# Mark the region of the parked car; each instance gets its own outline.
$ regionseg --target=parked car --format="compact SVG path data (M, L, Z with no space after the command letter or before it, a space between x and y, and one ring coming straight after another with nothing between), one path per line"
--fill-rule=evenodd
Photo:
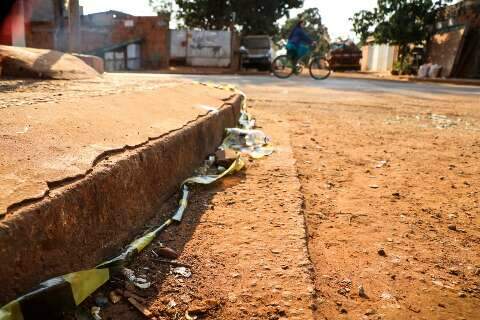
M272 40L269 36L265 35L252 35L242 37L241 43L242 63L242 68L255 68L263 71L270 70L271 66L274 56L273 44Z
M360 61L362 57L362 51L350 40L335 42L330 45L329 60L331 69L335 71L340 70L360 70L361 66Z

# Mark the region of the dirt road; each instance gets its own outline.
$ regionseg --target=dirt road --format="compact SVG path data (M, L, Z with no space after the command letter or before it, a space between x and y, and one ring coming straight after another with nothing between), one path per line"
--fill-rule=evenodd
M480 230L479 187L480 115L478 100L467 96L430 94L414 97L402 94L381 93L331 92L324 90L291 88L285 99L274 99L268 88L263 93L252 91L255 109L281 116L289 123L291 139L305 203L305 215L307 224L309 252L315 268L316 304L316 319L358 318L399 319L478 319L480 307Z
M185 223L170 229L134 263L132 269L143 274L154 284L149 290L137 290L155 319L182 319L195 316L207 319L480 319L480 93L478 88L386 83L377 81L334 79L319 83L308 79L283 82L266 77L193 77L193 79L238 83L250 98L251 111L258 119L259 126L272 136L278 151L268 159L250 163L246 171L211 187L199 188L194 191ZM160 242L176 250L192 275L177 275L168 264L160 263L153 252L159 250ZM102 309L103 319L144 319L143 315L125 301ZM99 294L108 294L112 289L123 288L123 280L102 290ZM172 211L177 201L175 197L160 210ZM136 80L143 77L152 83L157 76L132 76ZM93 304L93 296L85 306Z
M179 260L191 265L192 276L188 278L169 273L168 267L151 263L152 253L146 253L136 266L137 270L146 265L150 267L150 274L157 282L155 291L148 294L146 303L158 319L182 318L189 309L208 319L480 319L480 161L480 115L477 91L472 88L459 88L384 84L363 82L344 83L342 87L326 82L324 87L303 80L297 85L263 79L237 80L250 99L251 112L258 117L260 126L271 135L279 150L269 159L253 163L241 177L231 178L219 185L197 190L189 214L191 221L185 226L170 230L160 241L180 252ZM137 311L130 309L125 318L140 317ZM108 314L114 319L119 311Z

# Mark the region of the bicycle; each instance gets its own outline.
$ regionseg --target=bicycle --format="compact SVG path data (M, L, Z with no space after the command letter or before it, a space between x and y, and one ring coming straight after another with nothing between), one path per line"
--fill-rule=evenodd
M272 63L272 71L275 76L279 78L284 79L288 78L294 73L298 75L302 73L305 66L303 61L305 57L309 56L307 65L309 70L310 75L313 79L318 80L322 80L326 79L330 76L331 72L330 66L328 60L324 57L319 55L315 55L311 49L305 55L297 59L297 62L295 66L293 65L295 64L292 58L288 53L285 55L281 55L275 58Z

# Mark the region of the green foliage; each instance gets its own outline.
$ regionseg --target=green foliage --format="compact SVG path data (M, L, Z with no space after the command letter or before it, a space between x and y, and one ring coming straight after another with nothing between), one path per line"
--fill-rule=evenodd
M184 25L190 28L225 30L234 25L240 28L243 34L262 34L275 35L278 31L277 20L287 15L290 9L301 7L303 4L303 0L175 0L178 7L177 18L182 21ZM157 3L164 2L166 0L149 0L152 6ZM232 20L235 15L235 21Z
M279 35L275 36L275 41L277 42L283 39L284 40L288 39L289 35L292 30L298 23L301 19L305 22L304 29L317 44L315 50L317 53L324 54L328 51L330 39L327 28L322 24L322 19L318 8L311 8L305 10L296 17L286 20L285 24L281 27Z
M149 0L149 4L157 13L164 14L171 14L173 10L173 1L171 0Z
M353 31L361 37L362 44L372 35L376 43L399 45L400 51L400 57L402 64L409 53L409 45L414 44L421 44L428 38L431 26L435 23L436 10L445 6L452 0L378 0L376 8L372 11L363 10L356 13L352 19L353 23Z

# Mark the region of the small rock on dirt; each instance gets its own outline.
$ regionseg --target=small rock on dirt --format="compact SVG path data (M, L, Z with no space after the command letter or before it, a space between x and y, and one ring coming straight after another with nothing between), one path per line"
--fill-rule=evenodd
M378 249L377 253L381 256L385 257L386 255L386 253L384 249L383 248L379 248L381 249Z
M457 229L456 225L448 225L448 229L453 231L457 231Z
M210 311L218 308L220 304L217 300L211 299L207 299L209 300L201 301L197 302L193 304L188 308L188 312L192 315L204 314Z
M158 256L163 257L169 259L177 259L178 257L178 253L174 250L172 248L166 247L162 247L158 249L157 248L156 252Z
M360 285L358 288L358 293L360 297L364 298L368 298L368 297L363 286L364 285Z

